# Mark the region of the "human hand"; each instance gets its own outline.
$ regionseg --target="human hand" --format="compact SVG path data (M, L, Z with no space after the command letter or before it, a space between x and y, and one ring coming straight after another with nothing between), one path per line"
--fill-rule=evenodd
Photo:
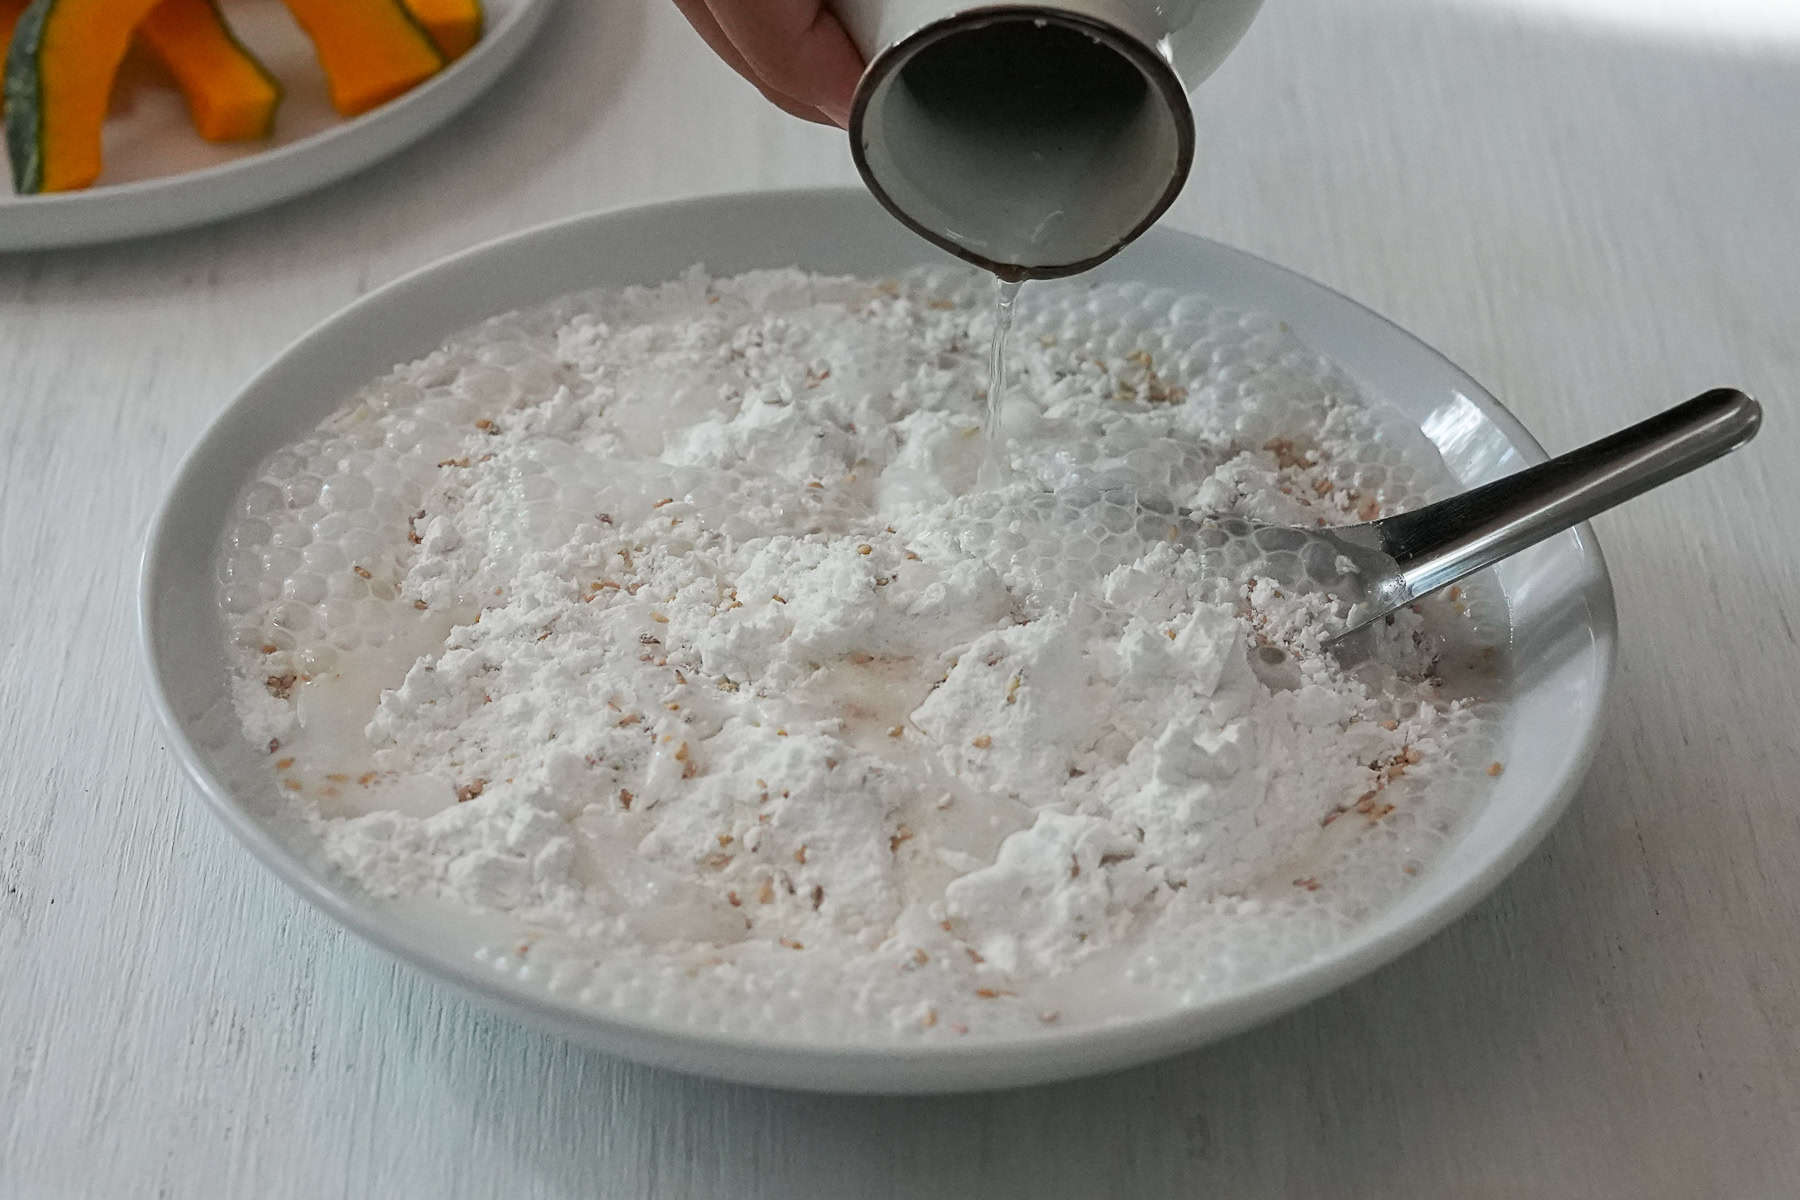
M819 0L675 0L676 6L717 55L784 111L816 123L847 127L852 95L863 68L862 58L835 15Z

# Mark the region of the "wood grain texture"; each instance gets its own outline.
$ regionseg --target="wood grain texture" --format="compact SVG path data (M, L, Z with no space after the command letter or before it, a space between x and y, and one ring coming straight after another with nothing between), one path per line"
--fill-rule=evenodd
M0 260L0 1195L512 1197L1414 1196L1767 1197L1800 1195L1800 533L1800 282L1800 45L1708 46L1502 15L1482 2L1273 0L1241 50L1200 94L1201 165L1170 220L1313 274L1412 328L1497 390L1551 447L1566 447L1715 383L1749 386L1771 409L1754 448L1598 522L1616 578L1624 637L1608 732L1583 794L1543 848L1473 914L1388 969L1288 1018L1198 1054L1080 1084L943 1100L840 1100L695 1082L610 1060L495 1019L365 947L314 914L231 843L185 786L142 701L131 611L142 529L179 456L238 385L291 338L373 285L473 242L576 211L696 192L854 180L841 138L779 117L704 55L670 8L652 0L566 2L519 71L456 127L331 192L209 230L117 247Z

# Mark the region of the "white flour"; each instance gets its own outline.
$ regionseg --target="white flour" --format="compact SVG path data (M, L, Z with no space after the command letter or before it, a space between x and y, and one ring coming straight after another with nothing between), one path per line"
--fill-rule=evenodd
M598 293L491 322L373 386L311 438L270 461L221 557L222 599L240 651L239 711L292 803L309 812L330 858L372 894L439 901L507 920L487 959L588 1003L681 1023L801 1040L944 1038L1112 1020L1187 1003L1304 960L1399 891L1487 783L1482 706L1452 701L1427 677L1434 655L1475 653L1492 604L1467 595L1392 626L1381 660L1350 675L1318 650L1320 600L1210 577L1137 502L1152 500L1300 525L1344 523L1419 501L1444 480L1421 435L1373 407L1272 322L1141 289L1035 286L1021 301L1006 412L1013 478L979 489L982 357L993 314L979 280L945 271L880 284L775 271L715 282L697 272L663 287Z

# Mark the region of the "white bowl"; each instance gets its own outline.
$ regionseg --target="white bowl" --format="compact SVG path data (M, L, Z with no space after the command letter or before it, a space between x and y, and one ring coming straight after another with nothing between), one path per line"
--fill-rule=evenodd
M212 559L235 498L263 458L309 431L358 386L488 316L591 287L664 281L698 261L719 275L788 264L825 272L880 274L938 258L860 192L820 190L707 198L566 220L460 254L370 294L301 339L245 388L187 457L151 531L143 564L140 617L155 704L181 759L216 813L253 853L315 905L369 941L499 1009L611 1053L675 1069L760 1084L849 1092L921 1092L966 1090L1049 1081L1133 1064L1203 1044L1292 1009L1392 960L1464 912L1520 861L1559 817L1591 758L1614 654L1615 622L1609 578L1590 529L1581 526L1503 564L1497 572L1515 616L1516 699L1501 735L1506 771L1493 795L1397 904L1316 959L1252 987L1162 1016L1012 1039L910 1047L812 1045L723 1036L588 1009L478 964L455 922L371 900L322 864L315 844L281 809L262 749L248 744L228 702L225 639L216 604ZM1474 485L1543 459L1542 449L1509 413L1465 374L1410 335L1324 287L1235 250L1176 232L1154 229L1097 275L1204 292L1226 306L1278 314L1313 348L1345 367L1366 389L1416 419L1458 479Z
M280 0L242 0L231 9L232 26L283 84L285 94L271 142L206 143L193 131L184 103L173 87L140 88L126 108L109 117L106 132L106 170L99 185L78 191L19 196L0 185L0 251L34 250L90 244L172 231L223 219L287 200L345 177L405 148L472 103L514 63L548 15L552 0L487 0L487 27L480 42L463 57L406 94L353 119L340 118L331 107L312 47Z

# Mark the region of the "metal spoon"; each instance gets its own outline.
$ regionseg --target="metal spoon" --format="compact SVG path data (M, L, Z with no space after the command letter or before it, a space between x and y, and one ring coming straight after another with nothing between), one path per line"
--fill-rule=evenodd
M1741 446L1754 436L1761 424L1761 405L1740 390L1715 389L1611 436L1509 476L1423 508L1368 523L1328 529L1299 529L1267 525L1239 518L1200 518L1184 512L1164 514L1180 518L1199 552L1214 558L1214 567L1229 576L1269 575L1291 586L1322 591L1349 603L1345 626L1328 640L1334 643L1409 604Z

